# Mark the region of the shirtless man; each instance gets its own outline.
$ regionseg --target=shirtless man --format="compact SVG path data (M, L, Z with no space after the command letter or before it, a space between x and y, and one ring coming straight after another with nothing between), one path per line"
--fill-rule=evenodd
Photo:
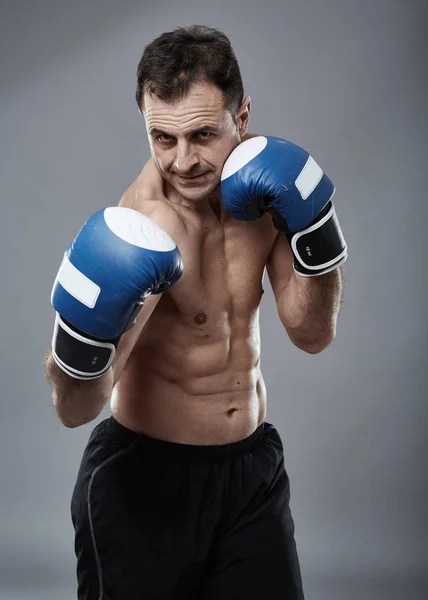
M260 367L259 309L265 267L275 295L279 317L293 344L309 353L319 353L334 339L342 289L341 265L347 257L338 223L327 232L328 220L319 209L309 220L298 210L298 218L325 224L321 246L318 226L313 228L314 267L305 270L285 225L283 199L267 211L246 179L246 168L259 173L250 158L258 154L270 170L278 155L291 165L304 150L280 140L247 134L251 98L244 97L238 65L228 38L216 30L195 26L161 35L145 49L138 71L137 101L146 124L152 157L116 207L100 211L89 219L67 251L54 284L51 298L57 313L52 346L44 363L57 413L65 427L77 427L96 418L110 399L112 416L96 425L85 448L72 499L79 600L206 599L304 599L289 502L290 494L280 435L266 420L266 390ZM336 262L325 258L323 246L336 253ZM250 211L245 196L252 195ZM287 193L290 182L280 183ZM306 152L303 165L311 161Z

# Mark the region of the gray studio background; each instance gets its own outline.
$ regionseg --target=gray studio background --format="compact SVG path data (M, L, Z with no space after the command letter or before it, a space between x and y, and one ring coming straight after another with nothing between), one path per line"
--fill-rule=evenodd
M132 0L19 1L2 0L0 17L1 187L1 363L2 411L0 429L0 599L71 599L76 597L74 543L69 508L71 494L84 446L96 422L109 415L108 406L96 421L71 431L61 425L54 412L41 361L50 341L54 315L50 302L51 287L65 247L88 217L103 206L116 204L149 156L145 128L134 101L135 72L143 47L159 34L180 25L199 23L220 28L229 35L240 63L246 93L252 96L251 132L282 136L308 149L337 184L336 207L350 251L344 268L346 283L345 299L334 343L320 355L311 356L293 347L279 323L267 278L261 307L262 365L268 391L268 418L281 432L291 484L291 504L307 600L416 599L427 597L427 482L427 391L426 246L423 239L427 221L425 44L426 5L423 1L373 0L240 1L159 0L155 3Z

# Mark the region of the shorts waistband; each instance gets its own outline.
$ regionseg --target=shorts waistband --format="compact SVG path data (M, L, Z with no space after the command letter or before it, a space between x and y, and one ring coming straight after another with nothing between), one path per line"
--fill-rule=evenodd
M197 459L218 461L223 460L243 454L259 442L263 437L266 427L273 427L265 422L261 423L251 435L241 440L227 444L215 445L200 445L184 444L153 438L144 434L133 431L119 423L112 415L107 421L107 432L114 438L129 444L139 437L138 446L147 450L153 451L160 455L166 456L170 459L176 459L193 460Z

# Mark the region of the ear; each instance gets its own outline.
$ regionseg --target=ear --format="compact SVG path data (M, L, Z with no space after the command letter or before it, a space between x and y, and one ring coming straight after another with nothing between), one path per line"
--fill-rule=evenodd
M237 124L238 132L241 138L247 133L249 121L251 106L251 100L250 96L246 96L236 114L236 120Z

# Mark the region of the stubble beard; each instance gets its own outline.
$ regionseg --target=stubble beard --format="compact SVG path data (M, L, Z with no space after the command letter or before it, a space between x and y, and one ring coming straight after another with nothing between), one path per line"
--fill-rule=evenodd
M195 189L193 193L186 193L186 190L181 187L177 187L173 186L176 193L184 199L191 202L201 202L210 198L215 195L220 197L220 179L218 179L202 190L198 193L199 190Z

